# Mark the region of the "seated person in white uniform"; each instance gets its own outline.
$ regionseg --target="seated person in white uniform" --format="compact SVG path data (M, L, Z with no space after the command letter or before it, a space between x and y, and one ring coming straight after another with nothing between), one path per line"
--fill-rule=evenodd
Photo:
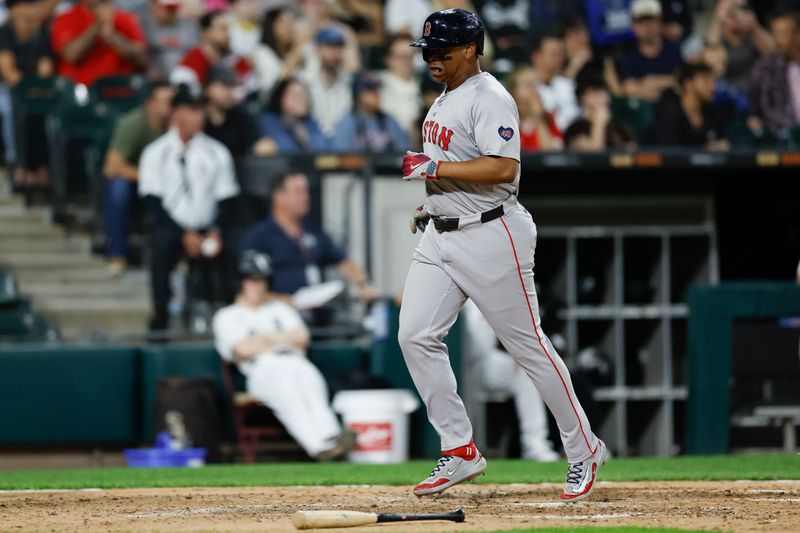
M561 457L554 451L548 438L548 418L542 398L534 385L522 369L502 347L491 327L472 300L468 300L462 311L466 324L465 358L474 376L479 376L479 383L483 391L507 398L513 396L519 422L521 454L523 458L543 462L557 461Z
M241 285L234 303L220 310L214 317L213 326L216 347L221 357L236 364L246 378L246 390L271 410L293 438L298 442L310 457L320 461L338 460L355 447L355 435L351 430L343 431L330 405L328 389L322 374L305 356L310 340L310 334L297 311L289 305L271 298L269 294L269 283L272 272L268 255L247 250L242 256L240 267Z

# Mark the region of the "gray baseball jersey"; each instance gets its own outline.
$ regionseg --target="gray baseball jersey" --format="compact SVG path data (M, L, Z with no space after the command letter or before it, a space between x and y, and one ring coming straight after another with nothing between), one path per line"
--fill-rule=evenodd
M432 105L423 124L423 152L431 158L444 161L469 161L482 155L499 156L520 160L520 137L518 131L519 116L515 101L502 85L491 74L483 72L468 79L455 90L443 92ZM486 211L501 204L510 197L517 194L520 176L518 171L515 182L496 185L473 184L444 178L426 183L428 198L426 205L429 212L435 215L462 216Z
M533 275L536 229L530 214L516 202L519 173L512 183L496 185L474 185L446 178L427 182L426 208L431 214L463 217L457 231L440 233L429 223L416 250L404 289L398 337L408 369L426 406L429 420L440 435L442 450L451 450L468 444L472 438L472 428L456 385L444 339L467 299L473 300L509 353L532 381L557 421L566 454L571 462L584 460L597 451L599 443L575 394L568 370L541 328ZM490 74L482 73L470 78L453 91L443 93L432 106L423 126L424 153L435 159L450 161L469 161L486 154L519 159L520 147L517 109L511 96ZM476 214L503 204L503 217L482 223Z

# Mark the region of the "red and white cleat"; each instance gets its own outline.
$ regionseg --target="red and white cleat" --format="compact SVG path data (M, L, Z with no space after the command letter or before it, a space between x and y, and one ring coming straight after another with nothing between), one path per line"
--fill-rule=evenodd
M436 466L428 477L414 487L413 492L416 496L422 496L440 493L452 486L467 481L471 481L484 473L486 468L486 460L475 448L474 444L470 444L457 450L461 452L466 451L465 455L446 455L452 452L447 452L438 461Z
M595 453L583 461L569 464L569 469L564 489L560 496L561 501L570 503L587 499L594 489L596 478L598 468L605 464L607 456L606 446L602 440L598 440L598 445Z

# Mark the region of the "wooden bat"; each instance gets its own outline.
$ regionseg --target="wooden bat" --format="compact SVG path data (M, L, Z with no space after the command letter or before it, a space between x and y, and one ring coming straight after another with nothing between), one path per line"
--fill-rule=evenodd
M464 511L460 508L452 512L446 513L409 514L369 513L365 512L325 510L321 511L298 511L293 515L292 522L297 529L352 527L380 523L431 520L445 520L462 523L465 519Z

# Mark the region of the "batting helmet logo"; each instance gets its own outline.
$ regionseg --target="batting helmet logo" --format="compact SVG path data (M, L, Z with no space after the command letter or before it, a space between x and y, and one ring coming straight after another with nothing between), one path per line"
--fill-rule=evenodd
M430 36L431 28L431 23L429 22L425 22L423 36L426 37Z

